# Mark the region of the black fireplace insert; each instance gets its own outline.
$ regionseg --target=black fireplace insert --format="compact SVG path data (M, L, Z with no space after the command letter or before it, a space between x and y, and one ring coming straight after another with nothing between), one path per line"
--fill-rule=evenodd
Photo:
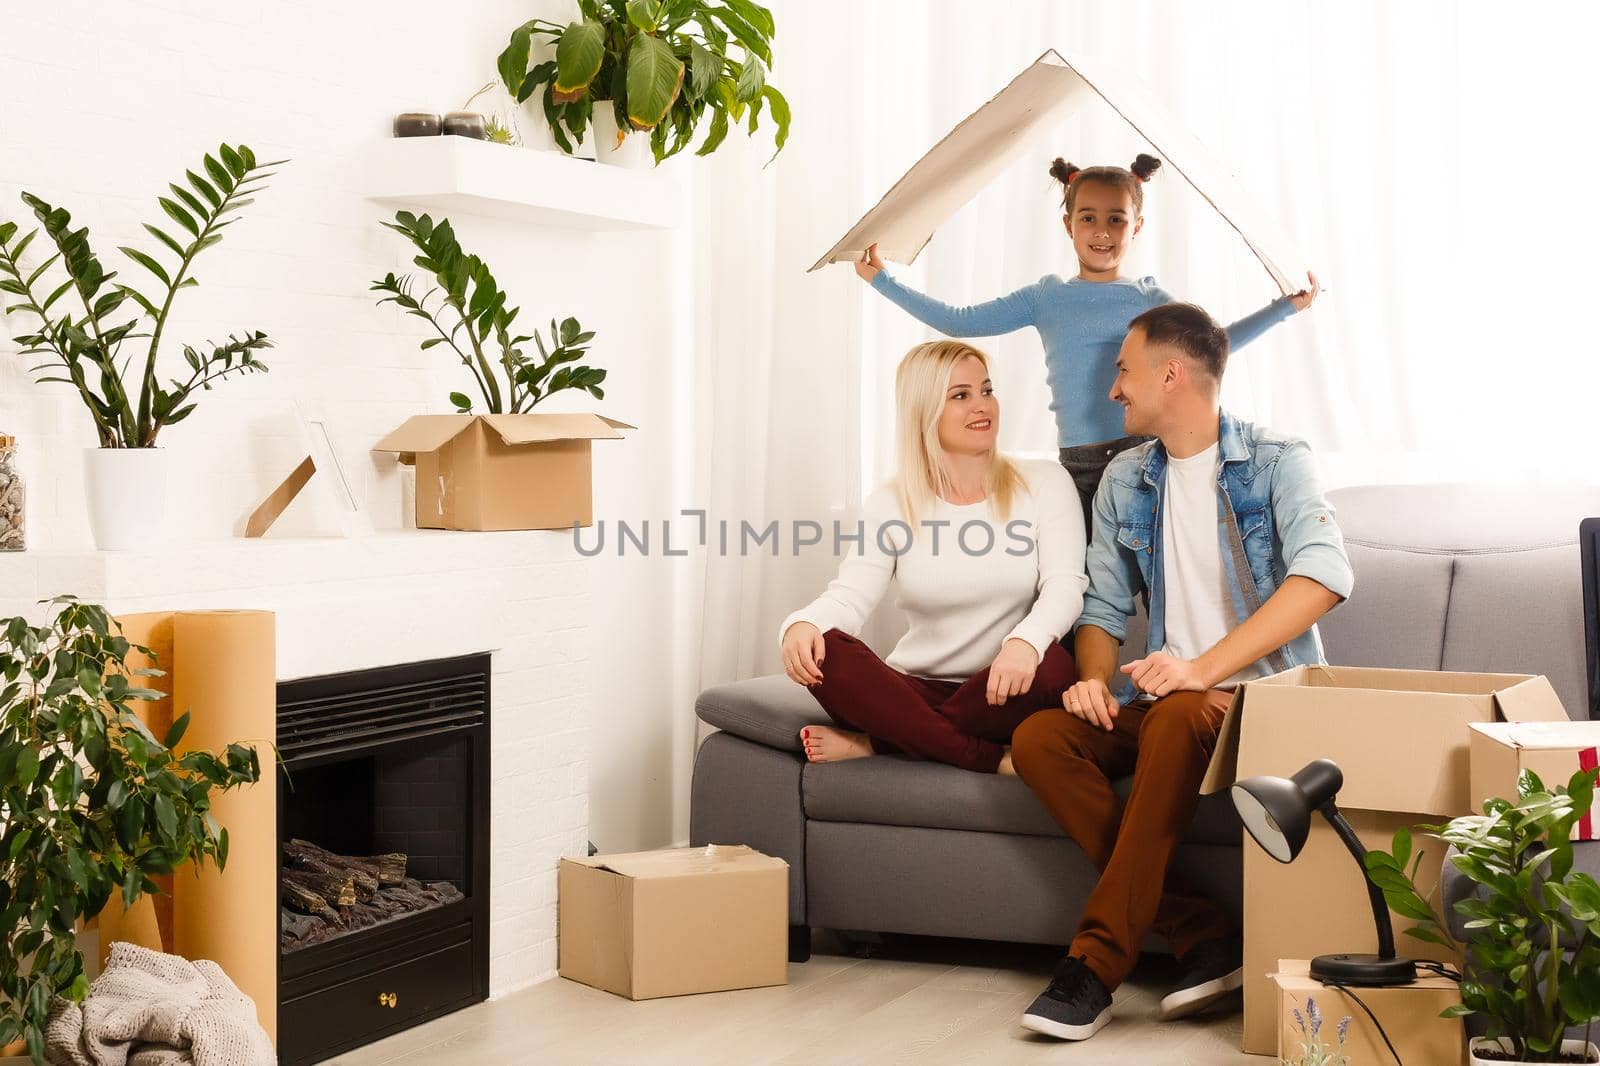
M483 654L285 682L278 684L279 810L279 1061L285 1066L314 1063L487 998L489 961L489 655Z

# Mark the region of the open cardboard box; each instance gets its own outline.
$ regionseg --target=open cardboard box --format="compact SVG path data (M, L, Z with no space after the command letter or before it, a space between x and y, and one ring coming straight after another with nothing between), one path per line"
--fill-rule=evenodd
M377 443L372 451L396 453L401 463L416 466L416 525L420 528L484 531L567 528L592 524L591 450L594 439L619 439L630 425L594 413L567 414L416 415Z
M1261 775L1287 777L1315 759L1330 758L1341 767L1345 783L1335 800L1367 848L1387 849L1397 828L1438 823L1474 810L1469 768L1470 724L1500 721L1566 721L1566 713L1549 682L1542 676L1312 666L1296 668L1240 687L1228 711L1201 791L1204 795L1229 787L1238 779ZM1306 845L1292 864L1279 864L1250 839L1244 844L1244 1051L1272 1055L1278 1042L1278 996L1271 975L1279 959L1307 959L1330 952L1376 952L1376 937L1363 873L1326 821L1315 816ZM1455 962L1448 950L1402 935L1411 922L1393 914L1398 954ZM1419 840L1416 845L1427 852L1416 879L1425 892L1438 883L1444 848L1436 842Z
M783 984L787 982L788 936L788 864L743 845L713 845L647 852L562 859L558 871L559 975L635 1000Z

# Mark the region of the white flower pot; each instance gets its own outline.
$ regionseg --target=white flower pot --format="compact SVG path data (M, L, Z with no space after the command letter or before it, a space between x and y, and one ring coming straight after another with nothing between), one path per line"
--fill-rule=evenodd
M648 134L629 130L624 132L618 145L618 128L613 110L609 101L597 102L594 112L592 127L589 136L593 143L595 157L597 161L605 164L634 169L642 169L648 166L653 158L649 150Z
M1511 1053L1512 1045L1508 1039L1502 1038L1495 1042L1483 1037L1476 1037L1470 1043L1470 1061L1475 1066L1524 1066L1523 1060L1508 1060L1501 1058L1492 1058L1480 1057L1479 1049L1499 1050L1506 1054ZM1580 1062L1589 1063L1600 1062L1600 1050L1592 1043L1586 1043L1579 1039L1565 1039L1562 1044L1562 1052L1569 1055L1584 1055Z
M135 550L153 546L164 539L166 504L167 452L158 448L94 448L85 450L85 487L91 528L96 547L109 551Z

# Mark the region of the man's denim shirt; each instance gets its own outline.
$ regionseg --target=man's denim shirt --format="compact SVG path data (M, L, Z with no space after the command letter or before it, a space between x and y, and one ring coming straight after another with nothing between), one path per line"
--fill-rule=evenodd
M1310 578L1344 599L1351 594L1354 577L1332 507L1325 498L1308 444L1236 419L1223 410L1219 428L1218 534L1224 573L1236 626L1251 614L1235 565L1224 507L1232 507L1260 602L1264 604L1291 574ZM1149 618L1146 655L1165 646L1162 518L1167 454L1160 441L1152 441L1117 455L1108 466L1093 502L1093 532L1087 555L1089 584L1078 625L1094 625L1122 641L1126 636L1126 621L1135 613L1135 595L1145 595ZM1325 662L1316 626L1280 648L1282 668ZM1123 676L1116 688L1118 701L1133 698L1132 682ZM1275 665L1263 660L1262 669L1272 673Z

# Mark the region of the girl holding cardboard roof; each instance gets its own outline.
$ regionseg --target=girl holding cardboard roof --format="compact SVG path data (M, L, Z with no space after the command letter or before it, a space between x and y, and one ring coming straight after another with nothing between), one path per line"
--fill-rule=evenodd
M983 772L1010 772L1006 747L1016 726L1038 709L1061 707L1064 690L1078 677L1071 655L1056 641L1076 622L1084 600L1086 541L1071 480L1056 464L1045 461L1014 462L996 449L1000 412L983 353L961 341L943 340L919 344L904 357L896 374L898 473L864 501L856 548L842 559L837 577L820 596L785 620L779 631L786 675L808 688L837 726L805 726L800 735L808 759L817 763L894 752ZM906 634L884 660L855 636L891 586L910 623Z
M1008 295L968 307L953 307L899 284L884 269L874 243L856 264L856 273L893 302L930 327L953 337L995 336L1034 326L1043 341L1062 464L1074 478L1088 522L1089 508L1104 469L1113 456L1148 439L1125 435L1120 406L1109 398L1118 352L1132 318L1153 307L1176 302L1152 277L1125 278L1120 266L1143 225L1143 186L1162 165L1156 157L1141 153L1130 167L1098 166L1082 169L1057 158L1049 171L1063 188L1063 222L1074 247L1079 267L1076 277L1047 276ZM1311 288L1276 300L1227 328L1231 347L1235 350L1314 301L1319 290L1314 274L1309 276Z

